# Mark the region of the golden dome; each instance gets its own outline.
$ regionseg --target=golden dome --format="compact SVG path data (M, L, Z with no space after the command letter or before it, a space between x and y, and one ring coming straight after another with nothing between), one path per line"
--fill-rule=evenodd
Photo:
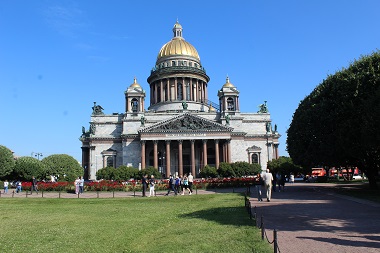
M181 55L193 57L200 61L200 58L198 53L196 49L182 37L182 27L177 21L173 28L173 33L174 35L171 41L170 41L164 45L162 47L158 54L157 59L158 60L163 57Z
M216 110L211 104L210 102L209 111L210 112L215 112Z
M141 87L137 82L137 80L135 76L134 81L130 86L130 87L135 88L141 88Z
M229 78L227 75L226 82L223 86L223 88L234 87L236 87L231 83L230 82Z

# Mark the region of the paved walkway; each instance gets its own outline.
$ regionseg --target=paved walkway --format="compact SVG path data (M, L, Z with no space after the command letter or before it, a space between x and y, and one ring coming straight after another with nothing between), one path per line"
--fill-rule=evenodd
M278 244L280 252L292 253L301 252L305 253L309 252L328 253L342 252L349 253L361 253L380 252L380 204L375 203L333 193L330 188L331 184L296 183L292 185L286 185L285 192L273 192L272 198L271 202L258 202L256 197L257 193L252 191L251 206L256 208L259 223L260 223L262 214L269 241L273 241L273 229L278 230Z

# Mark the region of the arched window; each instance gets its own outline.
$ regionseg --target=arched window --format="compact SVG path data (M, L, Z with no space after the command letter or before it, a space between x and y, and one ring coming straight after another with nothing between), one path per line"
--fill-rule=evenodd
M183 98L182 83L178 83L177 86L177 100L182 100Z
M106 163L107 167L114 167L114 163L113 158L112 156L108 156L106 159Z
M229 97L227 100L227 110L233 111L234 109L235 111L235 107L233 98Z
M138 110L138 100L135 98L134 97L131 101L131 104L132 112L137 112Z
M252 159L252 164L256 163L257 165L259 163L258 154L254 153L256 154L252 154L251 159L252 157L251 161Z

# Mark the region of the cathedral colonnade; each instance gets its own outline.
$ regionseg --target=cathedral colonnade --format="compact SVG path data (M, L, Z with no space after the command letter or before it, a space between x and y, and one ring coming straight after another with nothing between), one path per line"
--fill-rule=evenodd
M160 140L141 140L141 168L154 167L167 177L169 175L182 175L191 173L196 176L204 166L208 165L218 167L221 162L231 162L231 152L230 139L187 139L167 140L164 139Z
M162 102L179 101L183 100L190 101L199 102L203 102L207 100L207 82L196 78L174 77L176 78L171 78L163 79L153 82L150 87L150 97L151 105Z

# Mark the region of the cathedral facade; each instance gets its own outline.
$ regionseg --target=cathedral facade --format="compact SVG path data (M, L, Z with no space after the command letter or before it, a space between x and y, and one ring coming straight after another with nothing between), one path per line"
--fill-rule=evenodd
M240 161L260 164L264 171L268 161L279 157L278 148L280 136L277 131L277 125L273 130L271 119L265 102L256 113L245 113L240 111L239 92L236 86L231 83L227 76L225 84L218 91L218 103L210 102L208 94L208 83L210 79L202 65L197 50L182 37L182 27L177 21L173 28L173 38L162 47L158 54L155 66L147 79L149 86L149 107L145 109L146 92L136 79L125 91L125 107L123 113L104 114L102 107L94 103L89 130L82 129L82 165L85 171L85 178L95 179L97 170L108 166L117 167L124 165L142 169L148 167L153 167L157 169L164 175L182 175L190 173L197 176L202 168L207 165L218 168L221 161L230 163Z

